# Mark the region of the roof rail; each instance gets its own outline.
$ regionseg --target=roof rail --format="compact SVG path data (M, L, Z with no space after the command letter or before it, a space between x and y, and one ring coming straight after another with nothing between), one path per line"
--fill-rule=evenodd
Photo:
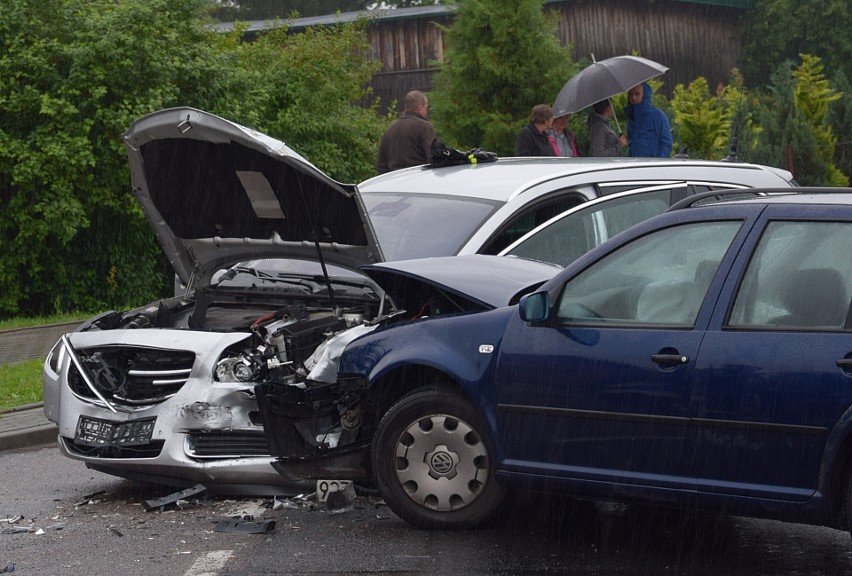
M671 205L666 211L673 211L711 203L746 198L763 197L771 195L784 194L792 194L797 193L797 188L764 188L760 189L738 188L732 188L703 192L689 196Z

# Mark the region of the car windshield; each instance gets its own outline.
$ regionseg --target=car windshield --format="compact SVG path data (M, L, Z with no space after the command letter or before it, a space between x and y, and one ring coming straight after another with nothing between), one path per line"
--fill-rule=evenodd
M463 244L498 207L498 203L467 197L454 197L438 195L424 195L384 193L363 193L363 199L386 261L393 261L438 256L449 256L457 254Z

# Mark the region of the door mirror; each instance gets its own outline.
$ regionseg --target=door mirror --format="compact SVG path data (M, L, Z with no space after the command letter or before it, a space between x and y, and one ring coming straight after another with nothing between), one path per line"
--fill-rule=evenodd
M548 292L537 292L535 293L526 295L521 298L519 304L519 312L521 319L527 322L540 322L546 320L549 316L549 309L550 309Z

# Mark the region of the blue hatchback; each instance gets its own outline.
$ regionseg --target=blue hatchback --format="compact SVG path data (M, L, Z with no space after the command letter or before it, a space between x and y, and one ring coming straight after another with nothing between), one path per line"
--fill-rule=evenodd
M458 528L479 525L495 513L508 487L546 489L585 498L647 502L848 528L852 512L852 342L852 190L838 189L737 200L671 211L628 230L574 262L518 304L403 323L365 335L348 345L340 360L339 381L364 381L368 404L390 406L377 422L370 452L372 475L388 505L403 519L422 527Z

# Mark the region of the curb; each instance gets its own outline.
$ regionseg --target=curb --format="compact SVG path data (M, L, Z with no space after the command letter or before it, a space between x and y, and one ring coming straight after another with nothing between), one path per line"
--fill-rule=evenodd
M57 445L58 428L55 423L48 421L43 413L43 403L36 403L17 407L0 412L0 452L15 450L23 448Z

